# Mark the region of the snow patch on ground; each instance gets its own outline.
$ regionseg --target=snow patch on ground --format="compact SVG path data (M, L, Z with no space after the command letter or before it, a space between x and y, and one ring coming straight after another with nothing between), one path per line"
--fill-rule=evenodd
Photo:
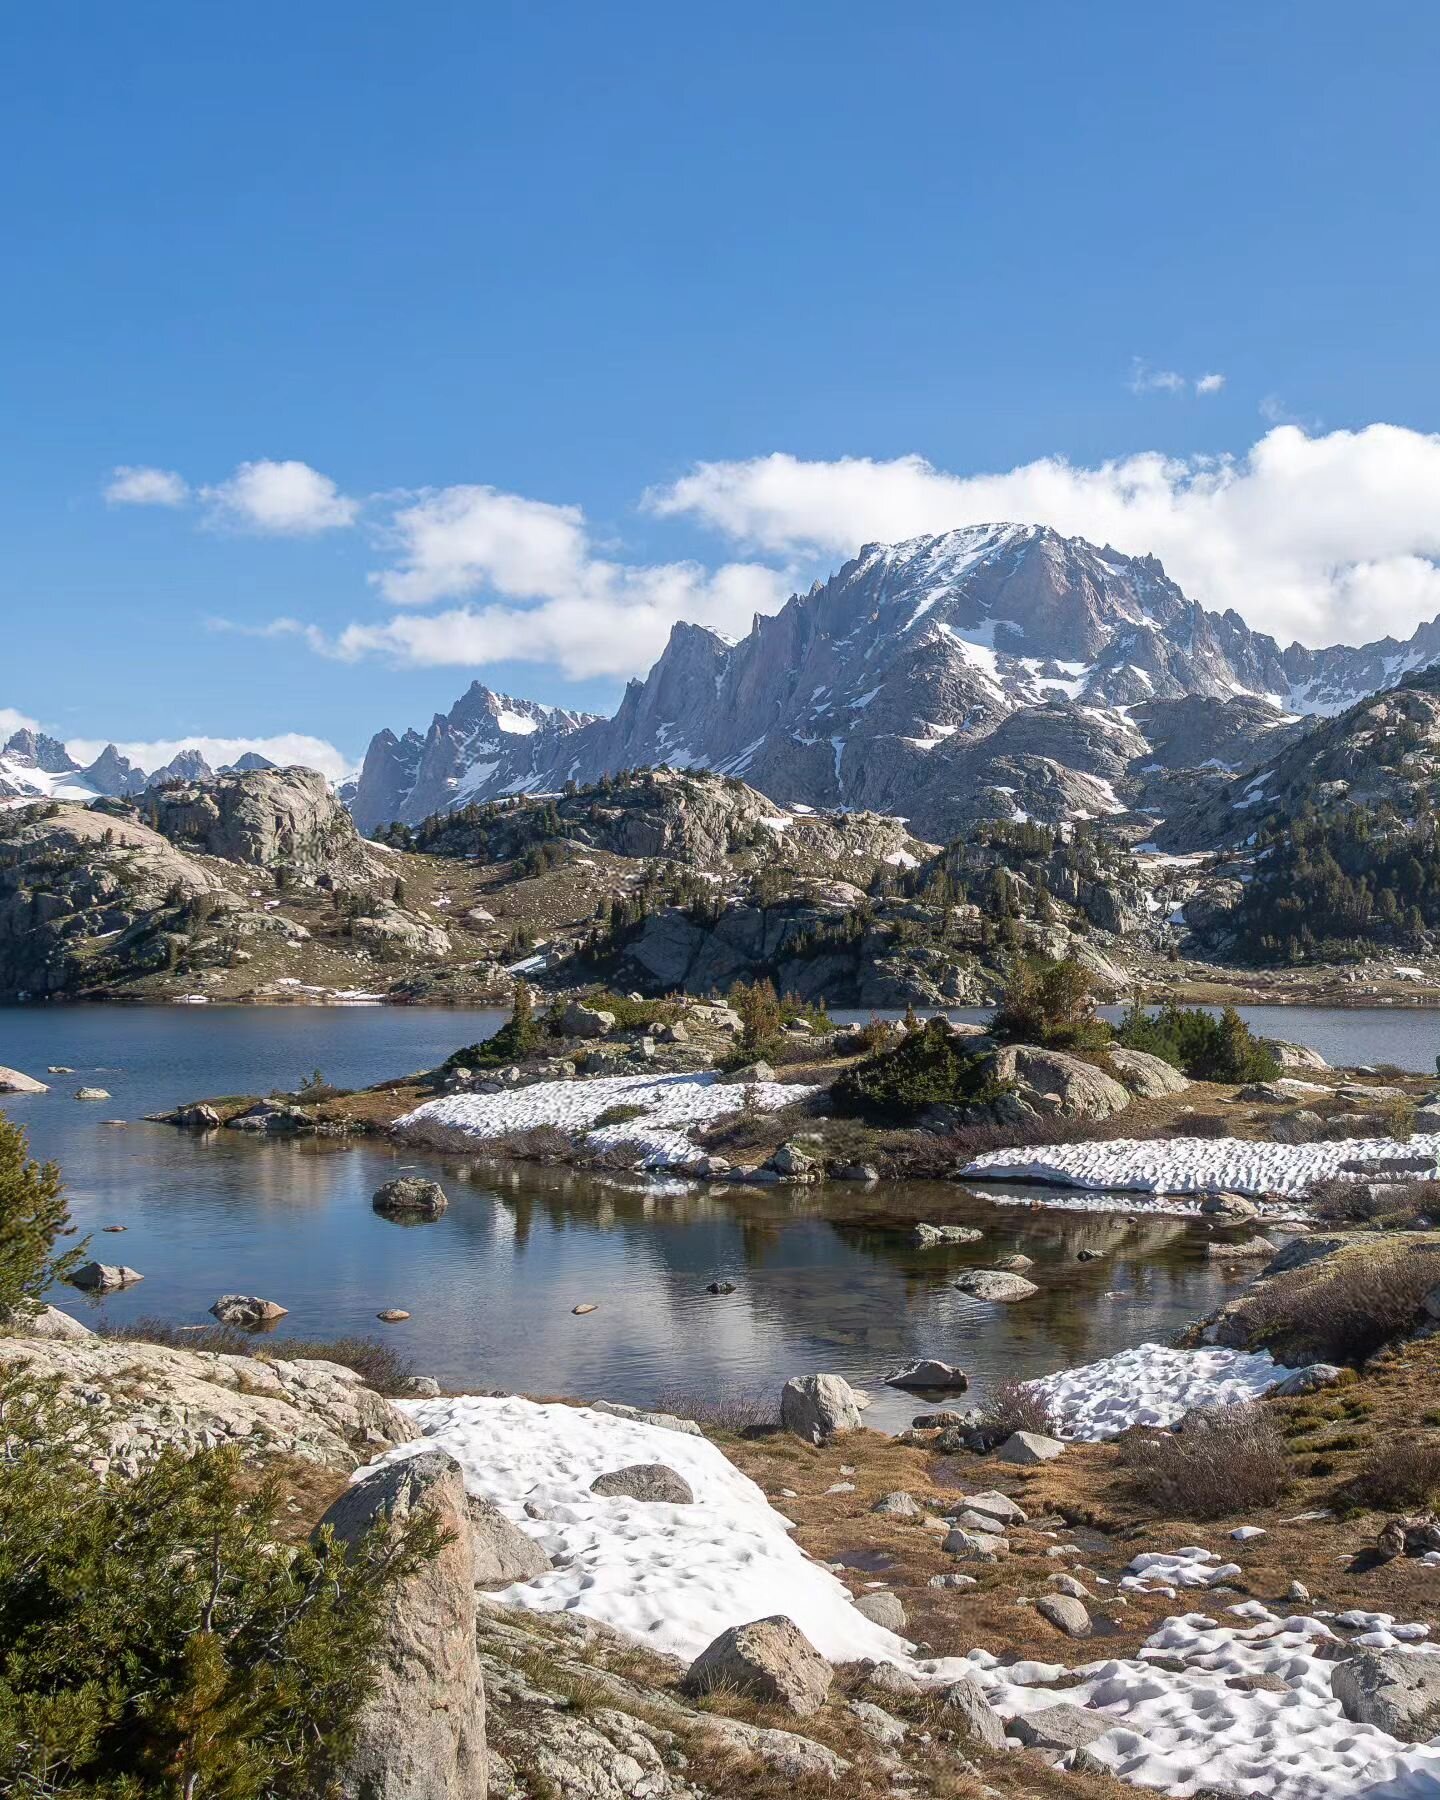
M1288 1145L1232 1139L1111 1140L1106 1142L988 1151L965 1166L961 1175L1025 1181L1112 1192L1134 1191L1169 1194L1233 1192L1248 1195L1302 1195L1314 1182L1342 1174L1341 1163L1423 1157L1440 1161L1440 1134L1417 1133L1402 1145L1389 1138Z
M818 1091L814 1086L773 1082L721 1083L712 1073L649 1075L548 1082L493 1094L459 1094L429 1101L395 1121L396 1134L422 1141L461 1139L487 1140L540 1126L555 1126L586 1139L596 1149L627 1143L642 1146L644 1167L687 1167L698 1163L704 1155L688 1136L691 1127L709 1124L742 1108L748 1095L759 1110L772 1111L806 1099ZM617 1104L643 1108L642 1117L592 1130L594 1121Z
M791 1617L822 1654L836 1661L868 1657L907 1662L909 1645L857 1612L843 1583L794 1544L790 1523L771 1507L762 1491L706 1439L565 1405L468 1396L402 1404L425 1436L390 1452L387 1462L439 1447L461 1464L469 1492L486 1496L551 1555L555 1570L496 1595L501 1602L535 1611L574 1611L629 1632L657 1651L692 1660L726 1628L779 1612ZM690 1506L595 1497L589 1487L598 1475L635 1463L663 1463L685 1478L695 1497Z
M1236 1627L1195 1612L1168 1619L1135 1657L1084 1664L1078 1685L1053 1686L1065 1672L1061 1666L1025 1662L1002 1669L988 1652L972 1651L968 1663L997 1709L1008 1716L1062 1703L1093 1708L1114 1725L1088 1749L1123 1780L1177 1795L1191 1795L1199 1789L1285 1800L1431 1800L1440 1790L1440 1745L1411 1745L1345 1718L1330 1688L1333 1665L1315 1652L1339 1636L1320 1617L1280 1617L1253 1603L1239 1611L1255 1623ZM1227 1678L1278 1676L1285 1691L1245 1691L1226 1686ZM1179 1658L1186 1666L1177 1673L1155 1667L1150 1657ZM1379 1623L1385 1615L1373 1619L1389 1641L1403 1642Z
M1061 1370L1027 1385L1050 1403L1060 1436L1089 1442L1111 1438L1133 1425L1169 1426L1192 1408L1235 1404L1254 1400L1291 1372L1263 1351L1251 1353L1219 1348L1181 1350L1146 1342L1094 1363Z

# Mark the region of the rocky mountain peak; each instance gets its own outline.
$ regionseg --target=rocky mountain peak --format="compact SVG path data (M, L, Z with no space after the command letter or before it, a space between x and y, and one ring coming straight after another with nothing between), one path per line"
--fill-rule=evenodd
M33 768L47 774L65 774L79 771L80 765L71 757L63 744L48 735L27 728L16 731L5 744L3 755L17 766Z

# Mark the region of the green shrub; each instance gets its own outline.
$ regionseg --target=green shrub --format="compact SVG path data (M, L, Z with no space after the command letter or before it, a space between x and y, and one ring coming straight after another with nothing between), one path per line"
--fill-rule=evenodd
M965 1104L993 1097L1001 1090L982 1075L983 1057L967 1052L962 1039L955 1038L944 1019L939 1017L908 1033L895 1047L872 1054L840 1076L831 1090L834 1101L842 1111L888 1122L904 1122L933 1104Z
M1152 1014L1138 999L1133 1002L1115 1033L1115 1040L1123 1046L1158 1056L1195 1080L1234 1083L1275 1079L1282 1072L1274 1053L1254 1036L1233 1007L1225 1007L1218 1018L1201 1008L1184 1008L1168 1002Z
M247 1489L235 1448L202 1450L188 1457L169 1447L131 1479L100 1480L87 1465L92 1450L82 1413L22 1374L0 1375L0 1547L0 1792L34 1797L73 1794L101 1800L328 1800L369 1686L388 1590L438 1551L442 1540L433 1520L409 1521L372 1533L348 1555L328 1538L293 1550L281 1541L282 1493L275 1475Z
M642 1106L626 1104L616 1104L604 1110L595 1120L589 1129L596 1130L630 1122L645 1115L648 1109Z
M585 996L586 1006L613 1013L617 1028L622 1031L643 1030L674 1023L682 1009L682 1003L674 1000L634 1000L602 988Z
M773 982L766 977L751 983L737 981L732 984L727 997L729 1003L742 1021L741 1047L753 1058L763 1054L779 1036L783 1022L781 1004Z
M534 1016L533 1000L528 983L517 979L514 990L511 1018L490 1039L458 1049L446 1061L445 1068L463 1067L474 1068L496 1067L522 1060L540 1045L545 1032Z
M57 1258L53 1253L54 1239L70 1222L57 1165L39 1164L28 1158L26 1134L17 1125L0 1115L0 1328L18 1311L40 1301L47 1289L83 1261L83 1245Z
M1001 1000L989 1023L990 1033L1002 1041L1023 1043L1058 1049L1100 1049L1111 1039L1110 1027L1094 1016L1095 998L1093 978L1081 964L1070 958L1060 960L1033 956L1017 959L1009 969Z

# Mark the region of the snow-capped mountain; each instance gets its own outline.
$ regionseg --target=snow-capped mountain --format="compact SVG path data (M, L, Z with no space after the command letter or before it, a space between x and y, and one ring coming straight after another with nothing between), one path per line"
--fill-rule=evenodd
M600 723L598 717L498 694L476 681L447 714L436 714L426 734L409 728L400 738L387 728L372 738L349 806L362 832L393 821L413 823L473 799L542 788L551 777L558 743L580 728Z
M172 780L213 780L216 774L197 750L182 750L168 763L147 774L110 743L89 766L82 766L61 742L45 734L26 729L15 732L0 750L0 806L21 804L46 799L89 801L101 797L129 797ZM218 773L241 773L272 768L276 765L254 752L246 752L232 765L226 765Z
M779 802L900 812L929 838L945 838L980 817L1027 815L1050 820L1188 805L1288 739L1306 714L1330 714L1440 656L1440 621L1421 627L1409 641L1313 650L1254 631L1235 612L1213 613L1185 595L1153 556L1130 556L1037 526L997 524L865 548L851 562L731 643L705 628L680 623L648 677L631 683L614 718L590 722L548 710L522 735L499 724L503 712L531 721L537 711L476 686L426 736L383 733L372 743L356 817L367 830L388 816L411 821L466 800L590 781L616 769L665 763L737 774Z

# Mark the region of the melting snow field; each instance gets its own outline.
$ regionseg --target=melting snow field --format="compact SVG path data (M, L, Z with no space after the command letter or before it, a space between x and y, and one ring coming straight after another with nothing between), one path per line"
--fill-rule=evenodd
M1383 1162L1398 1157L1440 1159L1440 1134L1416 1134L1401 1146L1392 1139L1361 1139L1289 1145L1232 1139L1117 1140L986 1152L964 1167L961 1175L1026 1181L1113 1192L1133 1191L1170 1194L1234 1192L1249 1195L1301 1196L1315 1181L1341 1174L1341 1164L1356 1161Z
M1410 1745L1345 1717L1330 1688L1333 1665L1315 1652L1339 1636L1322 1618L1301 1615L1281 1617L1252 1601L1229 1609L1233 1626L1194 1612L1166 1620L1135 1658L1083 1664L1078 1685L1052 1686L1067 1674L1063 1664L1020 1663L1002 1669L988 1652L973 1651L968 1662L995 1707L1007 1716L1062 1703L1091 1707L1112 1721L1114 1728L1087 1749L1124 1780L1185 1796L1199 1789L1283 1800L1429 1800L1440 1794L1440 1745ZM1425 1628L1395 1625L1389 1615L1345 1615L1345 1622L1369 1625L1363 1640L1431 1654L1406 1642ZM1278 1676L1285 1691L1244 1691L1226 1686L1229 1677ZM1186 1667L1174 1673L1153 1667L1148 1657L1178 1658Z
M1253 1401L1291 1372L1262 1351L1253 1353L1218 1348L1182 1350L1147 1342L1092 1364L1066 1369L1028 1384L1049 1402L1061 1437L1092 1442L1112 1437L1133 1425L1167 1426L1193 1408Z
M660 1076L646 1075L539 1083L494 1094L458 1094L427 1102L396 1121L395 1130L401 1136L446 1147L464 1140L486 1140L539 1126L555 1126L587 1137L595 1149L629 1142L643 1147L645 1167L688 1167L700 1162L704 1156L687 1135L692 1126L709 1124L741 1108L749 1097L760 1110L773 1111L807 1098L819 1090L812 1086L772 1082L720 1083L712 1072ZM643 1108L643 1116L592 1131L594 1121L617 1104Z
M553 1572L501 1592L501 1601L539 1611L577 1611L631 1633L655 1650L692 1660L728 1626L781 1612L792 1618L823 1654L835 1661L869 1657L904 1662L910 1646L858 1613L841 1581L797 1548L788 1522L770 1506L762 1491L706 1439L565 1405L474 1397L403 1403L425 1438L397 1448L386 1461L438 1446L463 1466L469 1491L487 1496L546 1550L557 1565ZM664 1463L685 1477L696 1499L690 1506L596 1497L589 1486L600 1474L639 1462Z
M1201 1789L1280 1800L1433 1800L1440 1794L1440 1743L1413 1746L1345 1718L1330 1688L1334 1663L1319 1652L1340 1639L1427 1656L1428 1627L1378 1612L1279 1616L1255 1600L1229 1606L1222 1620L1194 1612L1165 1619L1136 1656L1079 1665L1022 1662L1003 1666L987 1651L936 1661L916 1660L907 1644L859 1614L839 1580L795 1546L787 1523L758 1488L706 1440L574 1407L479 1396L403 1403L426 1436L389 1453L389 1462L438 1446L462 1464L470 1491L487 1496L552 1555L556 1569L497 1596L515 1607L581 1612L631 1634L656 1650L691 1660L726 1627L778 1612L790 1615L821 1652L837 1663L872 1656L897 1663L937 1685L973 1673L1003 1718L1060 1704L1090 1708L1110 1728L1087 1748L1125 1781L1185 1797ZM1203 1547L1136 1556L1120 1585L1159 1594L1214 1586L1242 1572ZM659 1461L681 1473L696 1497L688 1507L598 1498L589 1491L595 1476L631 1463ZM1248 1372L1201 1351L1186 1364L1188 1383L1245 1380ZM1112 1382L1122 1377L1123 1356L1051 1379L1075 1381L1107 1368ZM1279 1678L1283 1691L1248 1690L1226 1683L1259 1676ZM1146 1378L1165 1365L1152 1354Z

